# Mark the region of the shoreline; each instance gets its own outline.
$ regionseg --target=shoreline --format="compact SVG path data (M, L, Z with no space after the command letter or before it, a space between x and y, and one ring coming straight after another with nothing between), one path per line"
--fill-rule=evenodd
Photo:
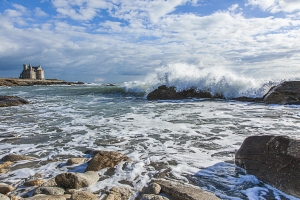
M39 80L35 79L28 79L10 78L0 78L0 86L25 86L42 85L81 85L85 83L81 82L68 82L64 80L50 79Z

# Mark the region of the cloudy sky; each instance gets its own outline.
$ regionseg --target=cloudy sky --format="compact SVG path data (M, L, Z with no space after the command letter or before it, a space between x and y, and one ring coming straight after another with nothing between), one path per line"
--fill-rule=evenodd
M300 77L300 0L125 0L0 0L0 77L18 77L22 69L22 63L32 63L32 65L41 65L45 70L45 78L56 78L70 81L99 82L112 83L135 80L142 80L148 74L153 72L156 68L174 63L184 63L196 66L200 68L217 68L221 66L234 71L239 74L254 76L280 77L289 74Z

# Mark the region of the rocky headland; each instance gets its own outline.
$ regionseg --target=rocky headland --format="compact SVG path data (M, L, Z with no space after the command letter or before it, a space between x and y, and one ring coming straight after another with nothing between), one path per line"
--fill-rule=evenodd
M0 78L0 86L7 86L11 87L12 86L25 86L42 85L70 85L85 84L82 82L68 82L63 80L51 79L40 80L32 79L27 79L9 78Z

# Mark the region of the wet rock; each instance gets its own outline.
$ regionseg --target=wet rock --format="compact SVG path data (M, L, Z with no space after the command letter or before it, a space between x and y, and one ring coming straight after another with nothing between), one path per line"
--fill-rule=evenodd
M233 98L230 100L240 101L245 102L249 102L262 103L263 102L263 98L257 97L259 98L254 98L243 96L241 97Z
M74 192L71 196L71 200L99 200L99 198L97 197L98 196L87 191L78 191Z
M215 200L220 199L212 193L203 190L197 187L195 187L191 185L183 184L176 181L172 181L159 179L160 180L155 180L153 181L161 186L161 191L165 193L173 199L171 200L204 200L202 199L209 200Z
M221 95L212 95L210 92L206 91L198 91L194 89L191 89L177 92L175 87L168 87L165 85L161 85L163 86L160 86L156 89L148 94L147 97L148 100L176 100L190 98L225 98Z
M5 162L9 161L12 162L18 161L21 160L28 160L35 159L34 157L22 155L14 154L10 154L5 156L1 159L1 160Z
M64 195L65 191L63 188L57 187L40 187L36 189L34 193L35 195L39 194L54 195Z
M107 197L106 200L128 200L134 193L130 188L126 187L115 187L111 188Z
M0 174L5 174L10 170L7 169L0 169Z
M66 165L81 164L87 161L89 159L85 158L71 158L67 160Z
M98 171L104 168L109 167L111 167L110 168L115 166L121 162L124 161L131 161L131 159L125 155L121 153L112 151L99 151L89 162L86 171Z
M160 193L161 189L161 186L158 184L154 182L150 183L146 188L145 186L142 190L142 193L147 194L156 194L156 195Z
M9 185L4 183L0 183L0 193L2 194L6 194L14 190L16 189L14 188L13 187Z
M300 198L300 170L299 172L300 164L300 140L295 140L290 138L286 136L253 136L246 138L240 148L236 153L235 158L236 165L237 165L245 169L247 173L252 174L256 176L263 181L287 193L295 196Z
M29 104L29 102L28 101L21 98L17 96L0 96L0 107L16 106L23 104Z
M284 104L282 105L289 104L300 104L300 81L286 81L276 86L271 88L265 96L264 94L263 100L265 103L270 104Z
M38 186L43 184L44 182L45 184L45 180L41 179L37 179L35 180L31 180L27 181L22 185L27 186Z
M56 178L51 178L53 179L50 179L41 185L43 187L53 187L57 186L55 179Z
M41 195L36 195L32 197L28 198L23 199L25 200L68 200L66 199L70 197L69 196L61 195L49 195L39 194Z
M145 194L139 199L142 200L170 200L168 198L161 196L153 194Z
M2 164L0 164L0 169L6 168L13 164L13 162L8 161Z
M10 200L10 198L5 195L0 193L0 200Z
M98 173L93 171L88 171L84 173L66 173L60 174L55 177L55 181L57 185L66 189L77 189L90 186L91 185L98 181L99 177Z

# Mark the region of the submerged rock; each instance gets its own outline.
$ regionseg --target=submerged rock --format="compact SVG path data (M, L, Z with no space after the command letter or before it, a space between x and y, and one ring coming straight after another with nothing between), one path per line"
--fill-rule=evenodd
M183 184L176 181L172 181L159 179L160 180L154 180L154 182L160 185L162 191L172 198L172 200L219 200L219 198L212 193L203 190L197 187L195 187L191 185Z
M300 175L300 140L295 140L285 136L252 136L247 138L246 138L240 148L236 153L235 158L236 165L237 165L245 169L247 173L252 174L256 176L263 181L287 193L295 196L300 198L300 181L299 183Z
M110 168L115 166L121 162L124 161L131 161L131 159L125 155L121 153L112 151L100 151L89 161L88 166L86 169L86 171L98 171L104 168L109 167L111 167Z
M0 96L0 107L19 106L17 105L28 104L30 103L28 101L21 98L17 96Z
M265 96L264 94L263 100L265 103L270 104L284 104L282 105L289 104L300 104L300 81L286 81L276 86L271 88Z
M66 189L79 189L85 187L87 187L95 183L99 180L99 176L97 172L92 171L88 171L84 173L76 173L70 172L72 173L64 173L60 174L55 177L55 181L57 185Z

